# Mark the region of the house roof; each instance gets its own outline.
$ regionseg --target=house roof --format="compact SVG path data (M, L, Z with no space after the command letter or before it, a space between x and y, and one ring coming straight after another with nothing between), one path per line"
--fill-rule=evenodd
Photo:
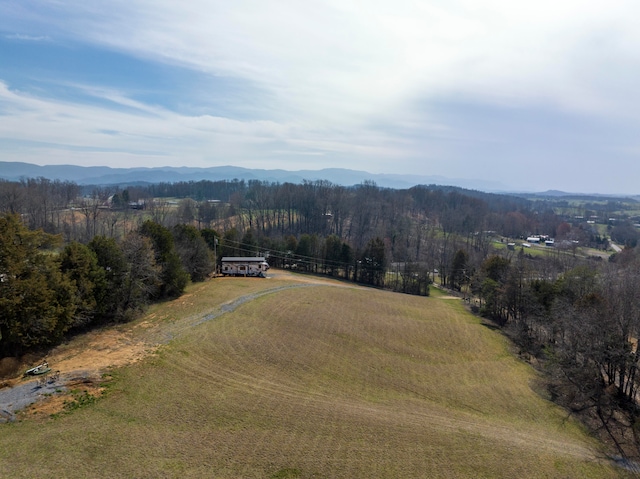
M223 262L239 262L243 263L256 262L265 262L265 258L263 257L224 257L220 260Z

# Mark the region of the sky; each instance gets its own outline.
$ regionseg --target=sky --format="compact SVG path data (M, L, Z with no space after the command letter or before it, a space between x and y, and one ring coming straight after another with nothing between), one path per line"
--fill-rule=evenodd
M118 167L188 166L203 167L232 165L249 168L297 170L335 168L489 181L511 190L542 191L550 189L588 193L640 194L640 2L619 0L604 1L412 0L188 0L1 0L0 5L0 161Z

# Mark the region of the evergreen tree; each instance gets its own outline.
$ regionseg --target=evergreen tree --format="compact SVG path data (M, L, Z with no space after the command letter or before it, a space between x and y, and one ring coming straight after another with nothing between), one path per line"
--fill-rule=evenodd
M74 287L68 279L62 275L54 258L42 251L56 244L60 238L40 231L30 231L22 224L18 215L8 215L0 219L0 355L19 354L27 348L38 347L56 343L70 327L75 310L75 304L72 300L75 294Z
M97 263L104 271L105 287L96 293L96 321L101 323L113 320L120 321L124 316L124 288L125 280L128 270L128 263L121 248L118 244L115 239L102 236L95 236L87 246L96 254Z
M104 296L107 285L104 269L99 266L95 253L88 247L77 242L73 242L65 247L59 258L61 272L74 284L74 293L75 313L71 327L84 327L89 325L93 322L98 306L98 300Z
M181 224L174 226L173 231L177 253L181 260L183 266L190 276L191 280L195 282L203 281L214 271L213 255L206 242L198 230L194 226Z
M324 273L328 270L331 275L338 274L342 253L342 241L335 235L331 235L325 238L324 253Z
M212 251L217 249L220 243L220 236L214 229L205 228L199 231L201 235L206 242L208 246Z
M360 257L359 268L359 277L361 282L378 286L383 286L386 263L385 247L384 242L381 238L377 237L370 240Z
M463 283L465 282L465 278L468 256L464 250L460 249L455 253L452 262L450 279L451 281L451 287L456 290L460 291Z
M184 269L175 248L174 240L170 230L160 224L147 220L143 224L140 230L141 234L151 239L155 253L156 263L161 267L161 273L160 277L161 283L157 295L157 299L172 298L179 297L184 291L189 279L189 275Z

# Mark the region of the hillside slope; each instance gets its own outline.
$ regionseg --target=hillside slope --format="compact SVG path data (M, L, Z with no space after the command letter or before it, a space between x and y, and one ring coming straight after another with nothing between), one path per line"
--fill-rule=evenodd
M467 313L456 300L437 295L427 298L321 284L305 286L286 280L227 279L196 286L189 297L156 308L140 324L147 324L148 338L175 337L148 359L117 370L106 398L54 420L21 422L3 426L0 435L0 477L271 477L275 478L434 477L623 477L623 472L610 466L591 439L562 410L535 394L530 387L535 372L509 354L507 342ZM279 288L260 297L260 289L273 289ZM233 306L233 297L245 299Z

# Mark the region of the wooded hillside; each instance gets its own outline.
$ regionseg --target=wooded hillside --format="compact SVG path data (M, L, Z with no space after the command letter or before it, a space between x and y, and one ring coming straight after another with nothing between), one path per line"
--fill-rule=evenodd
M424 186L403 190L384 189L368 182L351 189L322 181L299 184L232 181L161 184L145 187L80 189L77 184L39 179L0 183L0 265L0 354L11 355L54 344L67 334L98 324L129 320L150 302L179 296L189 281L203 281L213 272L220 257L265 255L272 266L325 274L406 293L427 294L432 281L465 297L472 308L506 330L526 353L543 361L554 380L551 392L575 411L590 411L605 426L619 419L613 412L623 410L631 424L635 424L640 313L640 282L637 252L638 233L631 215L612 213L613 204L575 212L566 204L436 186ZM626 247L616 255L607 252L610 236L618 239ZM540 246L526 243L533 237Z

